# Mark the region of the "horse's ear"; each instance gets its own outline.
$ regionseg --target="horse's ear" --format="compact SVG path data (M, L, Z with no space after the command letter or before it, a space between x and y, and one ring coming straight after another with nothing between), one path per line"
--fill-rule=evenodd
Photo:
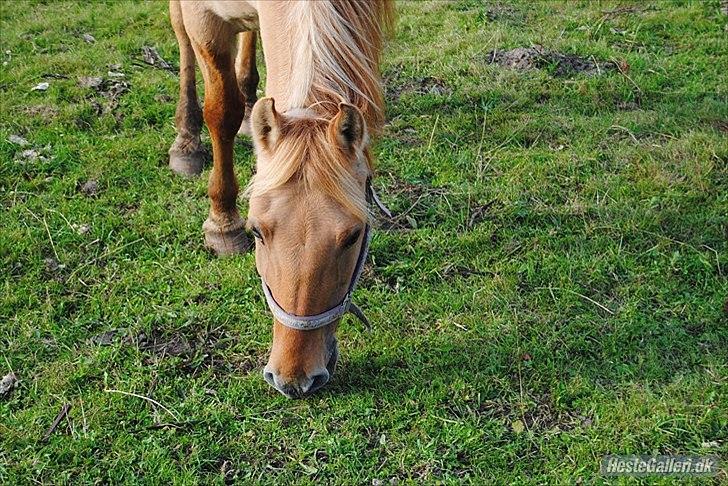
M275 145L278 139L280 128L280 117L275 108L275 103L273 98L269 97L258 100L254 106L251 113L251 129L254 142L258 145L270 151Z
M339 113L330 121L330 133L336 141L341 147L350 150L360 149L366 141L367 135L366 125L363 115L357 107L353 105L345 103L339 103Z

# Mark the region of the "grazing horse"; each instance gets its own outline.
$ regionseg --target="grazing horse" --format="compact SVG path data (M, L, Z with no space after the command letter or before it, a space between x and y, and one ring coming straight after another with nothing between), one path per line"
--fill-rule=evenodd
M171 170L182 175L199 175L204 164L200 133L203 118L209 129L214 162L209 181L210 212L203 226L206 245L222 256L245 251L249 245L245 230L255 236L256 267L262 279L264 293L274 316L272 349L264 374L265 380L287 397L303 397L327 383L339 358L335 332L342 315L349 310L364 318L350 299L367 253L370 235L368 203L375 198L369 186L373 174L370 135L377 135L383 124L383 99L378 65L385 33L393 16L392 0L357 0L280 2L276 1L170 0L170 12L180 51L180 96L176 112L177 137L169 151ZM256 172L245 191L250 201L247 225L235 205L239 187L233 169L233 144L238 131L252 135L256 153ZM256 90L259 79L256 67L256 31L260 32L266 67L266 98L256 101ZM205 85L204 110L200 109L195 88L195 58L201 69Z

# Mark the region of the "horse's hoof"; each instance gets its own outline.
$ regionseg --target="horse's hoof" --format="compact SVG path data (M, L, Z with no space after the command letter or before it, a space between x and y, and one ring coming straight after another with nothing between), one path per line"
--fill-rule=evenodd
M206 157L204 151L200 150L189 153L185 153L174 149L170 149L169 154L169 168L176 174L187 177L196 177L200 175L205 164Z
M205 246L213 251L219 256L224 256L244 253L251 247L250 242L244 230L244 220L238 217L230 223L224 224L215 223L209 216L203 225L205 237Z

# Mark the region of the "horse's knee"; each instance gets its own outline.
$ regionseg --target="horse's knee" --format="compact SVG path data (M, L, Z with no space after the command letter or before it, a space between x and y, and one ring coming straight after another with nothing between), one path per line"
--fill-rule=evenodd
M244 105L238 92L226 96L206 97L203 113L205 121L213 137L218 137L222 140L227 141L233 140L239 128L243 118L244 112Z

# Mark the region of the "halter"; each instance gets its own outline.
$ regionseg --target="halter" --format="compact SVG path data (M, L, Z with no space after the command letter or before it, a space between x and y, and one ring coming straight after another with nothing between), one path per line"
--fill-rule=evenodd
M316 315L300 316L286 312L275 300L269 287L261 275L262 287L269 307L274 317L284 326L298 330L314 330L325 326L341 318L347 313L352 313L369 329L370 323L360 308L352 302L353 294L364 267L368 253L371 236L371 226L368 222L365 226L362 244L356 264L348 289L341 302L332 308ZM369 179L367 185L367 200L374 203L387 217L392 218L391 213L383 204L376 194Z

